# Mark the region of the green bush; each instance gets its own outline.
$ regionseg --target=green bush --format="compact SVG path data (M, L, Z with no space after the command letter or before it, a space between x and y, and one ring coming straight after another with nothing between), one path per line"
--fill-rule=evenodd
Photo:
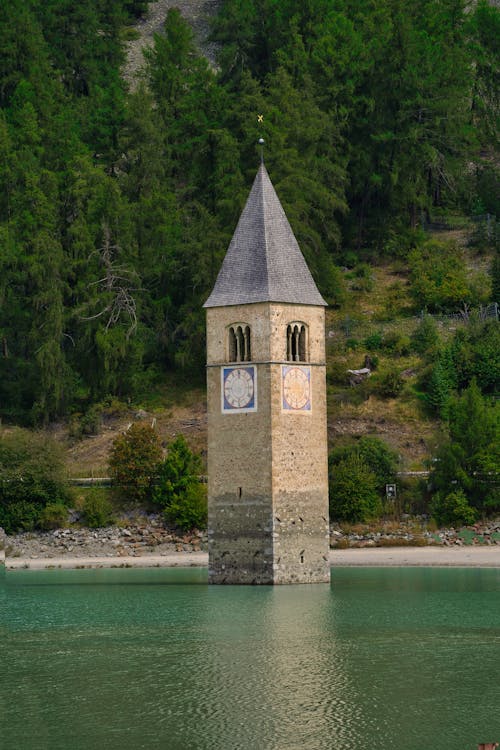
M0 525L9 534L22 530L30 530L38 526L43 508L50 503L59 503L63 505L68 501L69 497L64 469L63 453L60 447L45 435L34 433L27 430L17 428L10 430L0 430Z
M439 340L439 336L436 324L433 318L429 315L424 315L421 321L413 332L410 338L411 346L414 351L419 354L422 355L437 347Z
M94 405L87 410L83 415L74 415L70 425L70 435L75 438L79 439L85 436L97 435L100 432L102 423L102 411L100 405Z
M345 343L345 346L346 350L355 350L360 347L359 346L360 342L356 339L354 338L348 338Z
M88 491L84 501L83 508L84 519L87 526L91 528L98 528L108 526L114 522L113 511L113 507L107 495L107 491L99 488L95 488Z
M393 450L382 440L376 437L362 436L357 444L357 449L359 454L371 470L376 475L378 489L385 492L385 485L394 481L398 466L399 459L397 453Z
M401 392L404 386L404 381L397 369L392 369L380 375L377 380L373 385L373 389L376 394L384 398L396 398Z
M373 291L374 282L372 270L370 266L366 263L359 263L354 269L351 275L352 279L351 288L356 291Z
M164 510L163 514L167 523L172 524L178 528L184 530L189 530L194 528L201 529L206 528L207 522L207 491L206 486L198 482L187 486L185 492L184 496L172 501Z
M352 454L330 468L330 486L329 490L330 504L330 515L333 520L341 520L351 522L363 522L378 517L383 509L377 489L377 477L369 468L366 463L359 455Z
M457 312L466 303L476 306L486 301L489 294L489 281L482 271L471 271L465 264L462 250L456 243L439 241L434 239L427 242L409 254L410 278L410 293L419 309L426 309L432 312Z
M397 453L393 450L382 440L376 437L362 436L359 440L333 449L329 455L329 461L330 473L334 472L337 465L353 456L358 456L361 460L374 475L376 479L376 486L379 493L385 494L385 484L394 482L398 466L399 459Z
M436 493L431 502L430 509L432 515L440 526L452 526L454 527L473 524L476 519L476 512L469 504L465 493L460 489L445 495L440 493Z
M18 532L32 531L37 527L43 507L25 500L20 500L5 506L2 502L0 509L0 525L8 535Z
M382 343L383 349L396 356L408 356L410 352L411 346L410 338L396 331L392 331L384 335Z
M68 510L67 506L59 502L60 503L49 503L41 510L39 518L39 526L44 530L49 530L61 528L67 525L68 519Z
M455 311L461 307L464 302L473 302L470 286L470 276L462 260L462 253L455 243L430 240L421 246L411 251L408 257L410 269L410 293L419 309L427 309L431 311Z
M451 345L451 354L456 372L457 384L461 389L467 387L474 377L483 393L497 394L500 381L500 327L495 319L486 321L472 320L467 327L456 332Z
M109 462L110 473L115 491L118 497L126 501L139 504L148 501L151 497L153 484L158 472L158 468L162 458L162 450L159 438L155 430L147 424L137 423L132 425L128 431L114 440Z
M383 336L382 332L377 332L372 334L365 338L364 343L365 348L369 351L374 351L382 349L383 340Z
M202 528L206 526L207 514L206 491L199 478L202 470L201 458L192 452L183 436L179 436L170 444L166 458L159 468L158 479L153 491L153 500L164 509L164 516L170 522L183 529L187 529L195 527Z

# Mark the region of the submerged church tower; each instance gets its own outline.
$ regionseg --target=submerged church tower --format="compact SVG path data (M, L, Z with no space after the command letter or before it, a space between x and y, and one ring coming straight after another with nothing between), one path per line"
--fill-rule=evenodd
M329 582L329 544L324 318L325 303L314 282L265 167L261 164L212 292L205 305L207 316L208 464L209 526L209 582L225 584L272 584Z

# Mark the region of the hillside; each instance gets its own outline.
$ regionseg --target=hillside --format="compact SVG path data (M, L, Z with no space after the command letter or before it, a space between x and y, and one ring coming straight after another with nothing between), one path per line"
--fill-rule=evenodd
M343 272L347 292L345 301L340 307L327 309L326 334L328 384L328 434L331 448L362 435L379 437L398 453L401 471L421 471L427 468L443 430L441 422L426 411L413 389L424 366L423 360L413 352L393 353L378 351L379 369L392 365L404 376L403 392L394 398L384 398L366 390L367 383L351 386L346 370L362 368L366 356L375 354L362 344L371 336L380 334L407 337L418 327L421 318L413 312L409 291L408 268L399 263L371 265L369 290L359 289L352 271L346 268ZM114 438L134 421L153 421L166 446L177 434L183 434L193 449L206 457L206 405L204 388L193 386L165 372L163 380L129 404L118 400L101 408L99 435L71 438L80 417L75 417L72 424L53 426L49 431L67 446L68 471L71 476L107 476L107 456ZM491 262L491 255L466 251L469 273L487 270ZM443 339L448 340L461 325L455 320L439 315L436 320ZM441 239L452 239L466 246L470 232L461 230L434 234ZM395 306L393 315L388 315L388 306Z

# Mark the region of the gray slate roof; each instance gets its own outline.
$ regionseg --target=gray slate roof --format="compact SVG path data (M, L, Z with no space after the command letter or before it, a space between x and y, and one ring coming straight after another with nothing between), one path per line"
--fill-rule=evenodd
M224 260L213 290L203 307L215 307L262 302L279 302L320 306L326 306L311 275L264 164L261 164Z

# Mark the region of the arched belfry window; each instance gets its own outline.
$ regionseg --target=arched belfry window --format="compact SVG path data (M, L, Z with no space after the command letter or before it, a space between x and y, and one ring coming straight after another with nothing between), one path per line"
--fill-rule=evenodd
M250 326L243 324L234 324L228 327L228 361L233 362L238 362L251 361L251 343Z
M308 360L307 349L307 327L302 323L299 322L295 323L290 323L287 327L287 361L299 361L304 362Z

